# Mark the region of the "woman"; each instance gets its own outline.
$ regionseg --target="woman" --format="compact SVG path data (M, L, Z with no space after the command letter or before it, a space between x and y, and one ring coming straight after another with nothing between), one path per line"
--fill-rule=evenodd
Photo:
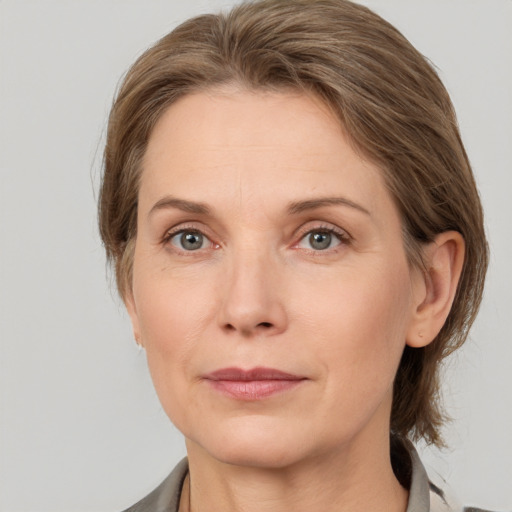
M131 317L135 338L145 349L152 378L165 412L185 436L188 456L157 489L129 511L373 510L410 511L450 510L440 490L431 486L411 442L421 439L441 446L444 415L438 398L440 361L463 343L480 304L488 259L481 205L447 92L429 64L394 28L366 8L344 0L264 0L235 7L228 15L202 16L186 22L147 51L131 68L110 113L100 205L100 229L108 256L115 266L118 288Z

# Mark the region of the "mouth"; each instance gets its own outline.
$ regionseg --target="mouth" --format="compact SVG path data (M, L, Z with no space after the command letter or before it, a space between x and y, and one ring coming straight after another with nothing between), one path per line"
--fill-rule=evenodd
M271 368L258 367L249 370L245 370L238 368L226 368L217 370L204 376L204 380L209 384L212 389L231 398L238 400L252 401L261 400L290 390L298 386L306 380L305 377L292 374Z

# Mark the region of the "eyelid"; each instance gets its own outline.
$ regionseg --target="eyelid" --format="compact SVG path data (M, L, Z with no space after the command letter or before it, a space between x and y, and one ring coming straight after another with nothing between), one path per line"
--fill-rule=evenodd
M349 242L353 239L349 232L333 224L326 222L322 222L315 224L311 222L307 222L307 223L300 227L295 236L296 239L302 240L304 236L312 232L319 231L323 231L335 234L343 241Z
M204 226L203 222L191 220L189 221L181 221L171 226L166 228L162 237L164 239L174 235L180 232L187 231L196 232L200 233L209 238L212 238L207 233L208 229Z

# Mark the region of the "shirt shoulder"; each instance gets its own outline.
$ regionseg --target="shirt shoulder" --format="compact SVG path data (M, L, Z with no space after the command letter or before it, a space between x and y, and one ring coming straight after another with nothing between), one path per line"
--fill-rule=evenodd
M493 512L489 510L473 507L463 507L445 498L445 497L441 489L431 483L430 486L430 512Z
M138 502L123 512L178 512L181 491L184 479L188 472L188 460L184 457L176 466L167 478L155 489L149 494Z
M406 512L493 512L489 510L470 506L463 507L447 492L436 485L430 480L416 450L412 444L408 440L405 444L409 457L409 461L411 468L411 483L409 489L409 504Z

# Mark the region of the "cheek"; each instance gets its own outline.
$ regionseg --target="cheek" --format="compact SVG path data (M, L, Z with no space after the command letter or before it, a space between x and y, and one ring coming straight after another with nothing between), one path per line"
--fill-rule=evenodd
M213 287L210 282L207 287L200 278L196 280L171 278L163 271L157 274L143 273L134 276L134 294L136 302L140 332L145 349L149 368L155 388L164 409L175 423L179 423L179 410L186 410L186 404L182 403L187 391L187 384L193 376L193 365L201 348L197 342L206 326L213 322L214 314L212 305L216 303L212 296Z
M192 270L183 270L170 267L165 263L165 255L153 259L162 260L159 266L159 261L153 262L150 257L141 256L139 264L134 266L134 296L136 304L141 334L145 342L147 350L158 352L164 356L171 355L186 351L206 323L210 321L213 314L214 296L216 290L214 275L204 269Z
M352 396L355 402L362 399L364 394L370 401L372 394L377 399L391 387L404 347L411 301L407 267L400 269L391 267L383 269L378 267L373 272L369 265L364 272L347 273L338 279L330 280L322 292L312 295L310 286L308 293L310 306L307 311L307 317L303 319L303 328L306 338L313 340L328 380L327 387L332 396L343 391L348 399Z

